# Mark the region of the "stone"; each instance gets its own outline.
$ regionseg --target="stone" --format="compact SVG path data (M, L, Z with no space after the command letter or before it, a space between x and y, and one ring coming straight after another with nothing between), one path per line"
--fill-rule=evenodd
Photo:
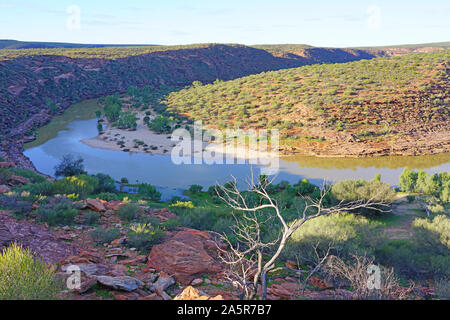
M132 277L126 276L113 277L107 276L99 276L98 275L97 280L101 285L108 287L112 289L130 292L137 290L139 287L143 285L142 281Z
M7 193L11 191L11 188L7 186L3 185L0 185L0 194L2 194Z
M147 265L152 268L173 275L176 280L184 285L189 285L195 279L201 277L206 274L213 275L223 271L223 266L215 259L218 253L216 248L212 248L210 244L211 238L209 233L190 229L184 229L173 233L161 244L153 246L148 258Z
M195 279L191 282L191 286L195 287L196 286L203 284L203 280L201 279Z
M9 182L12 185L25 185L30 184L30 180L26 178L20 176L14 175L12 175Z
M136 265L141 264L146 262L147 258L146 256L140 255L139 256L132 258L120 261L117 263L124 265Z
M0 168L9 168L14 167L14 163L8 162L0 162Z
M25 221L19 221L14 218L5 212L0 211L0 250L5 247L9 246L11 243L16 242L31 251L38 257L51 264L54 264L66 258L77 254L79 249L73 245L58 239L56 235L52 231L46 230L42 225L34 225Z
M96 199L87 199L86 202L87 206L94 211L99 213L106 212L106 208L105 207L101 201Z
M309 284L314 286L318 288L320 290L324 290L333 288L333 285L317 277L311 277L308 281Z
M110 210L115 211L119 210L121 206L127 204L121 201L110 201L105 203L104 204L104 208L105 206L106 210Z
M173 299L176 300L192 301L201 300L224 300L222 296L220 295L217 296L212 298L208 296L200 294L199 290L198 290L191 286L189 286L183 290L183 292Z

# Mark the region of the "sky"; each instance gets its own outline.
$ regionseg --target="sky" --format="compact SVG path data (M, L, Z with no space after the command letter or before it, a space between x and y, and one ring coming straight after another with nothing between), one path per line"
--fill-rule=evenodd
M12 39L26 41L43 41L106 44L153 44L168 45L202 43L279 44L307 44L315 46L340 47L393 45L450 41L450 0L380 0L376 1L358 0L159 0L127 0L123 1L101 0L41 0L37 1L15 0L0 0L0 39Z

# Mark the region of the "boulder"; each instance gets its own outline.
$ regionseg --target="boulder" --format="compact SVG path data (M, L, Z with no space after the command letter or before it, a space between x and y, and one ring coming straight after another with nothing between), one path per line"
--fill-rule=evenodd
M9 168L14 167L14 163L8 162L0 162L0 168Z
M7 193L11 191L11 188L7 186L3 185L0 185L0 194L2 194Z
M15 175L12 175L9 181L9 184L14 186L17 185L25 185L30 184L30 180L24 177L19 176Z
M119 290L129 292L131 292L138 289L139 287L143 285L143 283L139 280L135 278L127 276L112 277L108 276L98 276L97 279L98 283L99 283L104 286L108 287L115 290Z
M209 233L190 229L184 229L173 233L161 244L153 246L148 258L148 266L157 270L165 272L174 276L177 281L184 285L188 285L195 279L200 278L206 274L213 275L219 273L223 270L223 266L217 262L216 257L218 253Z
M173 299L176 300L192 301L201 300L224 300L222 296L220 295L217 296L212 298L208 296L204 295L201 295L199 291L191 286L185 288L183 292Z
M120 207L127 204L121 201L110 201L105 203L104 202L104 207L108 210L116 211L120 209Z
M86 201L87 207L94 211L99 213L104 212L106 212L106 209L104 205L100 200L94 199L87 199Z

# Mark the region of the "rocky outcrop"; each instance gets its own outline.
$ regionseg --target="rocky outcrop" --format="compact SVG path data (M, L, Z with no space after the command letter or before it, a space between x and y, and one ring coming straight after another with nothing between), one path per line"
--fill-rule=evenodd
M209 233L190 229L185 229L172 233L163 243L153 247L148 257L148 266L158 270L163 271L173 276L178 282L184 285L188 285L195 279L200 277L205 274L213 275L222 272L222 267L216 259L218 252L216 244L212 239Z
M189 286L180 294L176 297L173 299L176 300L197 301L198 300L224 300L222 296L219 295L215 297L210 297L206 295L201 295L199 291L191 286Z
M47 230L43 226L39 226L23 221L18 221L6 213L0 211L0 249L8 246L12 243L15 242L30 250L32 252L38 257L49 263L55 263L69 256L76 254L78 250L77 248L58 239L53 233Z

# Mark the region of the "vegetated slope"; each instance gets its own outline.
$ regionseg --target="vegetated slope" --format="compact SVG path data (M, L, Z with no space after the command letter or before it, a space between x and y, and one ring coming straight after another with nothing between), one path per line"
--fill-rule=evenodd
M450 50L429 53L412 54L399 57L380 58L342 64L324 65L315 65L254 75L232 81L192 87L170 94L166 100L169 110L201 120L212 127L227 128L236 126L242 128L275 128L281 130L282 150L289 154L295 152L313 155L332 156L361 156L395 154L408 155L448 152L450 148L450 81Z

